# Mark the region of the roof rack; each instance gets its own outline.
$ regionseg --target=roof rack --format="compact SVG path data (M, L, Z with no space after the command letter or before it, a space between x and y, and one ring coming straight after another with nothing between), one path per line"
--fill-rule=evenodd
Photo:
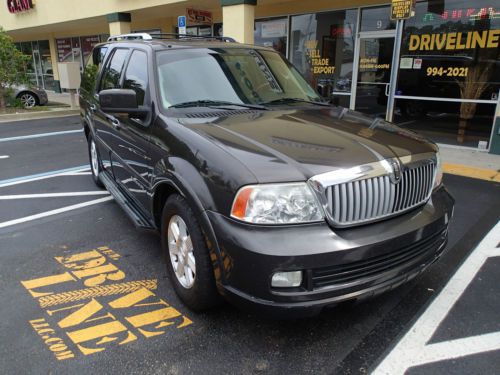
M230 37L220 36L203 36L182 34L170 33L155 33L151 34L145 33L132 33L128 34L125 34L108 37L108 41L129 40L134 40L138 39L147 40L159 39L162 40L217 40L225 42L236 42L236 40Z
M144 33L130 33L128 34L124 34L112 36L108 37L107 41L130 40L142 39L145 40L151 40L152 38L150 34Z

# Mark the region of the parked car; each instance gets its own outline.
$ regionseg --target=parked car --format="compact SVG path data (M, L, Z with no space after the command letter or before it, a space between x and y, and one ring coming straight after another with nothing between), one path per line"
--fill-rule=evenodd
M21 101L23 106L26 108L32 108L38 105L42 106L48 104L48 99L47 92L42 88L31 86L20 85L13 87L14 91L14 96Z
M373 296L410 280L439 258L445 247L454 201L443 185L438 147L420 135L350 110L325 104L293 66L272 49L213 39L189 38L160 40L142 34L117 37L95 47L83 74L80 99L81 115L88 146L92 177L97 185L106 187L137 227L159 231L172 286L185 304L194 310L204 310L219 302L221 295L237 305L281 316L317 314L322 308L343 301Z

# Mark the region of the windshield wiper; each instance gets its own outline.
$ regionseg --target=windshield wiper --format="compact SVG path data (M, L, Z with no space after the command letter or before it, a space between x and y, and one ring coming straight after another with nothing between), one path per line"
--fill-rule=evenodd
M225 101L209 100L198 100L194 101L190 101L176 104L169 107L170 108L179 108L202 107L210 107L231 106L236 106L250 108L250 109L267 110L264 106L256 104L237 103Z
M299 98L294 98L284 97L286 98L282 98L269 101L265 102L261 102L258 104L265 105L282 104L297 103L301 103L299 102L305 103L323 106L329 106L330 104L326 102L313 101Z

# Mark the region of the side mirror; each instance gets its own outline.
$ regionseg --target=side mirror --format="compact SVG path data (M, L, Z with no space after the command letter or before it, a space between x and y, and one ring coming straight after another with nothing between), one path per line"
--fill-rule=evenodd
M136 91L129 89L107 89L99 92L99 102L102 112L119 113L125 113L134 114L143 113L146 111L143 107L139 108L137 104L137 100Z

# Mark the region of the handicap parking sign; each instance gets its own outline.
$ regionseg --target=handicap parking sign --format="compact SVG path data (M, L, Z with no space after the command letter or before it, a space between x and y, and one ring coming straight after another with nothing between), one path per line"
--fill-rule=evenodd
M187 26L186 25L186 16L179 16L178 19L178 26L179 28Z
M186 16L179 16L178 19L178 33L181 34L186 34Z

